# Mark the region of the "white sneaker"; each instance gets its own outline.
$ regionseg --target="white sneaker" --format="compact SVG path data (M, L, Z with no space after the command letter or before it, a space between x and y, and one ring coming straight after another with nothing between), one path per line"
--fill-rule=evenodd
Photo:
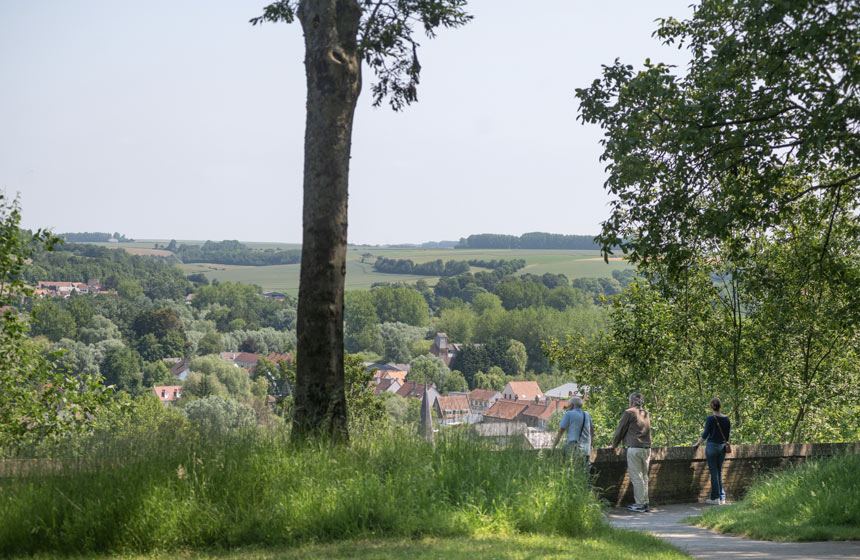
M715 505L720 505L720 503L721 503L719 499L708 499L704 501L706 504Z
M719 503L720 505L724 505L726 504L726 500L724 499L720 499Z

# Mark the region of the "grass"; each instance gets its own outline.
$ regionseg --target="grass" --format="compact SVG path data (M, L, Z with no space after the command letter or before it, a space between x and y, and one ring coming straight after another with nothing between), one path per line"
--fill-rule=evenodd
M642 533L608 530L593 538L575 538L542 534L474 537L452 537L448 538L426 537L419 539L386 539L347 541L327 544L311 544L293 548L277 547L256 547L228 551L180 550L159 554L110 556L92 555L84 557L93 560L104 558L123 558L129 560L173 559L200 560L270 560L281 559L338 560L342 559L377 560L396 558L423 560L473 560L477 558L492 558L501 560L554 559L602 560L607 559L628 560L677 560L689 558L685 554L657 538Z
M701 517L692 519L696 524L726 533L738 534L757 539L784 541L860 540L860 453L807 462L769 475L752 486L743 501L735 505L712 509Z
M123 554L262 546L289 548L349 540L455 538L532 534L589 537L607 530L600 505L585 488L583 473L555 455L541 455L514 449L492 450L455 432L431 445L403 431L355 437L351 446L292 448L284 431L251 431L208 439L169 413L152 410L150 418L126 420L121 431L102 432L71 449L55 451L55 457L72 457L67 469L4 479L0 489L0 554L106 553Z

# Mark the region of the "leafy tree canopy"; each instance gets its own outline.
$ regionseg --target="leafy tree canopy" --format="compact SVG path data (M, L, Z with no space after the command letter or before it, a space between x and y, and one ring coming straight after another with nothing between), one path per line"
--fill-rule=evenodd
M582 121L597 124L605 131L603 156L609 175L605 187L615 198L609 219L605 221L599 239L605 254L618 245L637 262L666 258L669 265L692 257L700 244L714 240L744 238L750 229L767 229L792 214L795 202L806 195L856 197L860 174L860 61L857 56L860 9L854 0L701 0L691 20L661 19L655 37L688 50L692 59L684 74L665 64L646 63L640 72L619 61L604 67L602 78L577 91Z

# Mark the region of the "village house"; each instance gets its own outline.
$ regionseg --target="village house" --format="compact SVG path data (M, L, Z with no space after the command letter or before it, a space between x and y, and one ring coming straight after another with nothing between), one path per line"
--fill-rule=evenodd
M512 381L507 384L502 391L502 398L515 401L522 400L533 401L537 398L544 401L545 396L536 382L532 381L522 381L518 382Z
M517 421L526 424L520 417L523 412L529 407L530 403L526 401L517 402L512 400L503 399L496 402L488 409L483 412L483 423L512 422Z
M581 387L576 383L570 382L572 383L566 383L560 386L547 391L544 396L556 399L569 399L574 396L578 396L582 397L587 389L587 387Z
M181 398L182 392L182 385L176 385L174 386L153 386L153 389L156 395L165 406L169 406L171 405Z
M294 357L291 353L271 353L266 356L266 359L276 364L282 361L291 364L293 363Z
M467 397L464 395L458 395L452 396L438 396L435 400L434 408L435 408L440 425L452 425L467 422L471 414Z
M166 358L162 360L169 365L170 374L177 380L184 381L191 372L190 367L191 360L184 358Z
M423 399L425 390L425 387L430 401L430 406L432 407L439 396L439 394L435 387L435 384L427 385L423 383L405 382L396 393L398 395L405 398L410 398Z
M484 411L490 408L496 402L501 399L501 392L495 390L491 390L476 388L467 395L472 413L478 415L482 415Z
M36 294L43 296L69 298L71 294L75 292L84 294L89 293L90 289L89 285L85 283L54 281L39 281L36 290Z
M529 427L544 431L548 428L550 420L554 414L559 413L563 414L566 409L567 401L563 401L548 399L542 402L536 402L530 405L521 413L520 417L526 424Z
M402 383L396 379L392 378L387 378L383 379L374 377L375 382L374 391L376 395L386 392L396 393L402 387Z
M246 352L222 352L218 355L224 360L233 363L237 366L248 370L252 372L261 356L259 354Z

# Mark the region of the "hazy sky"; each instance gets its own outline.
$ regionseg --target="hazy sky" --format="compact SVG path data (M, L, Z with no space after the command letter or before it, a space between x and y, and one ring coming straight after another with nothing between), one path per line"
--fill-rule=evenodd
M9 196L21 192L24 227L51 227L56 231L118 231L131 237L299 242L301 238L302 168L305 86L301 29L298 23L252 27L247 20L259 14L266 0L149 0L145 3L110 0L0 0L0 186ZM468 7L475 18L469 25L422 41L419 103L400 113L372 106L368 86L373 77L367 70L354 126L350 185L349 242L377 244L452 239L483 232L518 234L531 231L594 235L607 213L608 196L603 189L605 163L598 162L600 130L577 122L574 88L588 86L615 57L640 67L646 57L683 65L686 55L651 38L658 17L689 17L691 0L473 0Z

